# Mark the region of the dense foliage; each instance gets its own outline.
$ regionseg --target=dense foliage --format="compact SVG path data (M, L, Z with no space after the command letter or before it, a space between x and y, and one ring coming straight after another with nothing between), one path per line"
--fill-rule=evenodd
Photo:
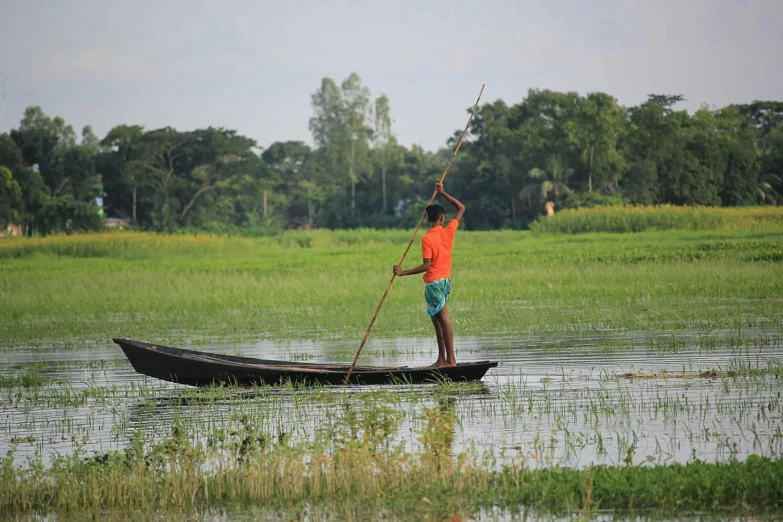
M0 228L18 223L30 234L101 228L102 220L96 200L102 198L106 215L128 219L142 229L163 230L190 228L215 231L241 230L262 233L271 229L313 227L337 228L410 226L446 163L449 148L435 152L399 145L392 129L391 102L384 94L374 99L355 73L339 84L326 77L312 96L313 112L309 122L315 148L298 141L278 141L261 150L253 140L221 127L184 131L168 128L146 130L138 125L117 125L100 140L87 125L79 141L72 127L61 118L47 116L40 107L28 107L18 128L0 136ZM780 203L783 190L783 102L759 102L716 109L703 108L692 114L674 109L682 96L653 95L638 107L624 108L609 94L534 90L512 107L500 100L481 106L448 182L469 207L466 226L476 229L524 226L542 213L547 200L562 208L626 203L725 206ZM446 144L453 147L456 135Z

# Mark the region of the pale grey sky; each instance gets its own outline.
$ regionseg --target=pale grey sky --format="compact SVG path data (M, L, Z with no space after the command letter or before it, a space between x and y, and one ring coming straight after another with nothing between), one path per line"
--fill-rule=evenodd
M394 130L403 145L419 144L431 150L442 146L455 129L462 127L483 81L487 84L483 102L501 98L511 105L521 100L530 88L608 92L628 107L644 101L648 93L684 94L688 101L680 106L692 110L704 103L718 106L761 99L783 100L783 0L651 0L531 1L327 0L223 1L175 0L1 0L0 13L0 133L17 126L26 105L41 105L47 114L63 116L79 133L84 124L92 124L100 138L116 124L139 124L148 129L169 125L184 131L212 125L235 129L266 146L277 140L311 140L307 121L311 114L310 97L326 75L339 82L354 70L376 96L384 91L391 99Z

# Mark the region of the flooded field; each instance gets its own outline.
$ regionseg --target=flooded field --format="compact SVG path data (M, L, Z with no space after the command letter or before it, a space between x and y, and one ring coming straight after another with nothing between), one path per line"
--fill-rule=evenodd
M34 518L89 513L92 518L158 517L188 520L295 519L501 520L531 516L745 516L783 513L783 265L779 264L783 232L773 229L534 237L517 231L471 232L460 236L460 262L454 271L455 287L451 301L458 361L498 360L481 383L334 387L193 388L158 381L136 373L110 337L119 336L197 350L297 362L350 363L407 231L313 232L308 243L298 235L259 239L145 234L57 237L6 243L0 278L0 512ZM420 280L396 283L361 359L362 364L419 366L435 362L436 350L432 329L422 309Z
M388 408L401 416L391 439L414 450L426 409L436 407L454 412L453 453L476 452L498 465L523 458L529 466L563 466L579 468L597 464L685 463L694 460L721 462L754 454L777 459L783 454L783 339L779 330L744 332L740 339L734 331L699 333L678 332L676 344L665 335L627 333L609 336L512 339L504 336L456 339L459 360L497 360L500 364L480 384L405 386L297 388L194 388L166 383L135 373L117 345L64 350L19 348L6 352L0 371L3 379L0 439L0 450L4 454L13 448L16 465L38 456L47 464L55 457L77 453L85 456L126 447L138 435L150 442L169 436L176 427L204 440L237 430L250 430L272 438L306 442L336 431L336 426L350 423L354 414L365 415ZM198 346L206 351L275 359L341 363L349 360L356 343L291 341ZM430 339L382 339L371 342L362 363L424 365L433 361L436 348ZM674 377L625 377L628 372L674 372ZM715 369L707 378L690 375Z

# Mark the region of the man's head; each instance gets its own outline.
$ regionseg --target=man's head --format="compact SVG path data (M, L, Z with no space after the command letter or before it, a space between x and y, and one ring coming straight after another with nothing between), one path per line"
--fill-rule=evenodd
M442 206L435 204L429 205L426 209L428 220L431 225L434 225L442 223L444 219L444 209Z

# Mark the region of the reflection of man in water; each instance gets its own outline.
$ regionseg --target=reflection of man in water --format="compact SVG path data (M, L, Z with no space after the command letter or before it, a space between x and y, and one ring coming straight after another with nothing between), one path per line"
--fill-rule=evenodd
M444 471L449 472L454 471L453 464L453 445L455 437L456 425L456 410L455 406L456 402L456 397L446 397L439 400L439 406L444 423L444 428L451 428L447 431L443 430L445 435L444 440L444 458L447 458L448 466Z
M424 447L424 454L425 460L429 461L437 473L450 473L454 471L453 452L453 446L455 435L456 422L455 405L456 399L452 397L443 397L438 399L436 406L424 409L424 413L427 423L422 432L420 441Z

